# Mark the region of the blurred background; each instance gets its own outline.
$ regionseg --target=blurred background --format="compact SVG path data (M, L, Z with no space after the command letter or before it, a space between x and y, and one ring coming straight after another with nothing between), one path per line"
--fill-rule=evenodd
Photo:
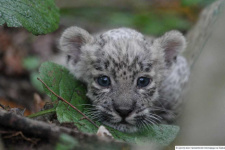
M48 99L43 93L41 85L37 79L38 73L38 69L42 62L47 61L58 55L59 51L58 46L58 39L65 28L74 25L81 27L87 30L91 33L95 33L104 30L120 27L128 27L133 28L147 35L159 36L169 30L176 29L185 34L191 29L198 19L199 14L202 10L215 0L121 0L112 0L114 1L104 0L95 1L87 0L56 0L56 4L60 8L61 18L59 29L52 33L47 35L35 36L21 28L9 28L5 26L0 26L0 104L6 106L13 107L26 108L25 116L39 111ZM183 114L178 122L181 130L177 138L170 148L174 149L173 145L225 145L225 66L225 41L225 32L224 28L225 20L225 11L222 11L217 21L212 28L212 34L205 46L200 56L192 68L190 82Z
M181 116L180 121L181 130L179 135L177 138L176 144L189 145L225 145L225 65L225 25L225 9L222 7L221 13L214 25L212 27L212 33L210 37L206 43L199 57L196 61L191 71L191 75L190 79L189 88L184 109L184 114Z

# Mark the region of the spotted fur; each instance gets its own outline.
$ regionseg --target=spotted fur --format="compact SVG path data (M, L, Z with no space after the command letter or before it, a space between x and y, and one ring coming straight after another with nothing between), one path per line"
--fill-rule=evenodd
M125 28L113 29L99 35L92 36L86 31L77 27L69 27L62 35L60 42L61 50L67 54L67 66L73 75L78 79L86 83L88 88L87 96L89 97L92 103L91 116L95 119L118 130L126 132L135 132L140 128L149 124L154 124L161 121L166 122L170 122L174 121L177 115L177 111L182 101L181 96L182 91L188 80L189 74L189 69L186 60L180 54L185 48L186 44L185 39L181 33L177 31L172 31L165 33L162 37L154 39L146 37L140 33L132 29ZM101 87L96 80L98 77L103 75L109 77L112 84L108 87ZM140 77L147 77L152 80L148 86L141 88L137 86L137 79ZM125 117L118 113L117 109L122 110L130 110L129 115Z

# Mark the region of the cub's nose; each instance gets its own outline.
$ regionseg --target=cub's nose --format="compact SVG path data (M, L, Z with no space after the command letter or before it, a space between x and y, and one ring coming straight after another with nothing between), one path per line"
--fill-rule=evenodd
M134 109L126 108L114 107L115 110L124 120L133 110Z

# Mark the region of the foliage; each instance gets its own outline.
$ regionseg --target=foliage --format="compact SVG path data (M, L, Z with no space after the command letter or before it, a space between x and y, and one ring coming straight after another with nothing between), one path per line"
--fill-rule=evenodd
M199 5L204 6L209 4L213 2L214 1L216 0L181 0L181 4L185 6L195 6Z
M26 69L31 71L37 69L35 68L39 67L40 63L40 59L38 57L30 56L23 59L23 65L25 69L26 67Z
M66 134L62 134L60 137L59 142L57 144L55 149L58 150L69 150L74 149L75 146L79 144L78 141L77 141L72 137Z
M62 97L72 104L80 110L84 112L85 107L87 107L88 101L87 97L85 96L86 90L85 86L74 78L67 69L59 65L50 62L46 62L41 65L40 70L40 77L54 92ZM127 142L136 143L144 143L150 140L155 141L163 145L168 145L176 136L179 130L179 127L170 125L158 125L153 126L149 126L149 128L144 129L140 132L129 134L131 133L123 133L114 129L107 127L107 128L111 133L114 137L116 139L122 140ZM80 131L88 133L96 133L98 129L85 119L82 119L83 116L62 101L59 101L55 106L57 117L60 122L74 122ZM52 94L49 90L44 87L44 91L50 96L53 101L57 101L57 97ZM95 122L99 125L101 123Z
M140 11L123 11L116 9L93 8L84 8L70 9L66 8L68 9L61 9L61 13L64 19L65 18L76 18L76 25L79 25L79 19L82 23L89 24L96 26L98 25L96 24L105 25L101 28L106 28L112 26L113 28L116 27L128 27L137 29L141 31L142 33L154 35L160 35L169 30L175 29L183 31L185 31L190 28L191 24L190 21L183 17L179 12L171 11L166 11L163 13L154 9L151 11L146 10Z
M8 27L22 27L26 28L29 32L31 32L36 35L42 34L46 34L50 32L52 32L58 28L59 20L59 11L54 2L54 0L44 0L46 1L40 0L0 0L0 25L2 25L6 23Z
M105 2L92 5L86 0L88 2L78 3L79 5L74 8L68 7L63 8L60 10L62 17L62 21L68 23L71 19L70 25L75 25L83 27L92 31L96 32L96 29L105 29L121 27L128 27L136 29L143 33L152 35L156 36L161 35L166 31L175 29L180 31L186 33L189 28L197 22L198 14L202 8L209 4L215 0L172 0L168 1L164 0L160 1L152 0L154 1L132 1L126 5L119 3L121 1L116 1L112 2L113 6L105 5ZM71 6L75 6L75 3L71 2Z
M37 77L39 77L38 68L40 66L41 62L39 58L34 56L30 56L23 59L23 66L26 70L30 71L30 79L31 83L38 91L43 92L42 84L37 80Z

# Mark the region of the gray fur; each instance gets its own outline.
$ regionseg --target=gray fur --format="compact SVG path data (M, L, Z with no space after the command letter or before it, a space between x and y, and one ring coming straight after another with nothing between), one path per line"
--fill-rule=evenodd
M170 122L174 121L178 113L177 111L182 101L181 96L182 91L189 78L189 69L185 58L179 55L185 49L186 45L185 39L181 33L177 31L172 31L165 33L162 37L154 39L145 38L145 36L135 30L126 28L113 29L99 35L93 36L83 29L76 27L69 27L62 35L60 42L61 50L65 52L68 56L68 62L67 66L73 75L78 79L86 83L88 88L87 96L89 97L93 106L92 117L116 129L126 132L135 132L140 128L149 124L153 124L161 121L166 122ZM96 78L103 75L110 77L111 83L111 87L102 87L96 82ZM142 76L151 78L151 83L147 86L143 88L137 87L137 79ZM133 111L125 118L126 124L121 122L122 118L117 112L117 109Z

